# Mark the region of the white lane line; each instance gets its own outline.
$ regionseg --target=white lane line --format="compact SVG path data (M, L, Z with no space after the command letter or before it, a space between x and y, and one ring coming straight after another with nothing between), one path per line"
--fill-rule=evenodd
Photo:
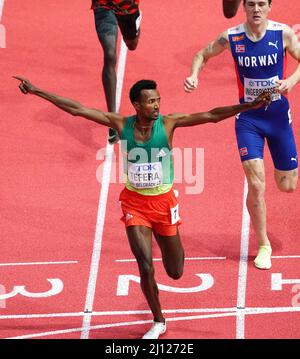
M245 313L243 309L245 308L246 294L247 270L248 253L249 243L250 219L246 204L246 200L248 192L247 180L245 177L244 184L243 206L242 213L242 225L241 234L240 257L238 277L237 302L237 308L238 310L236 320L236 339L244 339L245 335Z
M1 22L2 16L4 5L4 0L0 0L0 20Z
M300 255L292 255L288 256L271 256L272 259L299 259L300 257Z
M192 257L190 258L185 258L185 261L190 261L207 260L226 260L226 257ZM136 262L136 259L121 259L119 260L115 260L115 262L123 263L130 262ZM153 261L162 261L162 258L154 258Z
M140 315L151 314L151 310L134 310L130 311L106 311L89 313L89 314L82 312L66 313L32 314L5 315L0 316L0 320L9 319L34 319L47 318L70 317L78 317L86 315L101 316L114 316L121 315L125 316L130 315ZM238 309L234 308L202 308L196 309L174 309L164 310L161 312L168 314L196 313L203 313L207 312L211 313L218 312L234 312Z
M4 5L4 0L0 0L0 48L2 49L6 48L6 29L4 25L2 24L1 23L2 16Z
M300 307L279 307L277 308L249 308L242 310L245 316L246 315L277 314L280 313L289 313L300 312ZM172 322L193 320L206 319L219 318L239 316L240 314L238 309L234 308L235 312L227 312L219 314L213 314L192 316L176 317L171 318L167 318L167 322ZM70 329L52 331L40 333L36 333L13 337L5 338L8 339L27 339L48 336L65 334L79 332L84 328L72 328ZM141 320L143 321L124 322L105 324L101 325L97 325L89 327L89 330L93 330L110 328L117 327L137 325L143 325L149 323L153 323L153 320Z
M85 306L84 312L92 312L93 308L96 286L100 262L104 226L108 193L109 188L114 146L107 143L106 149L105 160L104 164L100 197L98 207L96 230L89 277L87 291ZM121 40L121 46L117 71L116 107L116 112L118 112L120 107L123 82L125 71L127 48L123 40ZM81 335L81 339L88 339L91 319L91 315L84 315L83 320L83 326Z
M51 262L27 262L5 263L0 263L0 267L11 266L23 266L40 265L55 265L60 264L58 265L67 264L78 264L78 261L55 261Z
M177 309L166 309L161 311L165 314L180 314L205 313L230 313L228 312L236 313L237 316L240 311L247 315L252 314L269 314L291 312L296 312L300 311L300 306L290 307L250 307L243 309L237 309L236 307L228 308L199 308ZM78 317L86 315L95 316L121 316L140 315L144 315L151 314L151 310L130 310L128 311L105 311L89 313L81 312L58 313L32 314L2 315L0 316L0 320L23 319L34 319L53 318L74 317Z

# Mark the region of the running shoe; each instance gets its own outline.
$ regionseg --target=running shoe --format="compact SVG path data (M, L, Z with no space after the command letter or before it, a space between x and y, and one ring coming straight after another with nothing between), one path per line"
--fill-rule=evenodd
M117 130L110 128L109 129L108 141L110 144L114 144L118 142L119 140L119 135L117 131Z
M259 246L258 253L254 261L254 264L256 268L263 269L270 269L272 265L271 263L271 259L272 249L270 245L261 245L263 246Z
M152 326L150 330L141 338L144 339L158 339L161 334L165 333L167 328L166 323L160 322L156 322L154 321Z

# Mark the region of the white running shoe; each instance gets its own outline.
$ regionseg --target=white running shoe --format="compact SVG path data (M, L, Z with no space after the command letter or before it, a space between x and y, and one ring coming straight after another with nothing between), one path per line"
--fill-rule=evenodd
M272 264L271 263L271 259L272 249L270 245L261 245L263 246L259 246L258 253L254 261L254 264L256 268L263 269L267 270L271 268Z
M119 135L117 131L118 130L112 129L114 128L109 128L108 141L110 144L114 144L118 142L120 138L119 139Z
M167 328L166 323L160 322L156 322L154 321L152 326L150 330L141 338L144 339L158 339L161 334L165 333Z

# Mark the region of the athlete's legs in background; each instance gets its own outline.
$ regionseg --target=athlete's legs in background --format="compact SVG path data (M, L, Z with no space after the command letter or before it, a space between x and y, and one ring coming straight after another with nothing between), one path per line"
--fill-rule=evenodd
M118 30L117 20L113 12L109 10L101 8L94 9L96 30L101 45L104 53L104 63L102 71L102 82L106 98L107 108L109 112L116 112L116 82L117 82L115 69L117 60L116 51L117 38ZM117 131L113 129L109 129L109 142L114 143L118 141L118 136Z
M119 27L122 34L123 39L126 45L129 50L134 51L137 47L140 35L140 27L142 16L142 15L139 10L134 13L129 15L116 15Z
M223 13L226 18L231 18L235 16L239 7L241 0L223 0Z

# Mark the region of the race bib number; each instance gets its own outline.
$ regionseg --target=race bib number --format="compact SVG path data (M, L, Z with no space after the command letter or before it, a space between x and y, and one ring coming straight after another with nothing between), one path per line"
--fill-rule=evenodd
M171 223L172 225L177 223L178 222L180 218L179 213L179 204L176 205L176 206L170 209L171 213Z
M276 101L281 99L281 95L276 90L278 85L277 85L276 81L279 81L279 77L278 76L274 76L274 77L267 79L256 79L244 78L244 96L245 102L251 102L255 100L264 90L266 90L270 93L272 97L272 101Z
M132 163L128 162L128 180L131 185L135 188L152 188L157 187L163 184L162 166L161 162L147 163Z

